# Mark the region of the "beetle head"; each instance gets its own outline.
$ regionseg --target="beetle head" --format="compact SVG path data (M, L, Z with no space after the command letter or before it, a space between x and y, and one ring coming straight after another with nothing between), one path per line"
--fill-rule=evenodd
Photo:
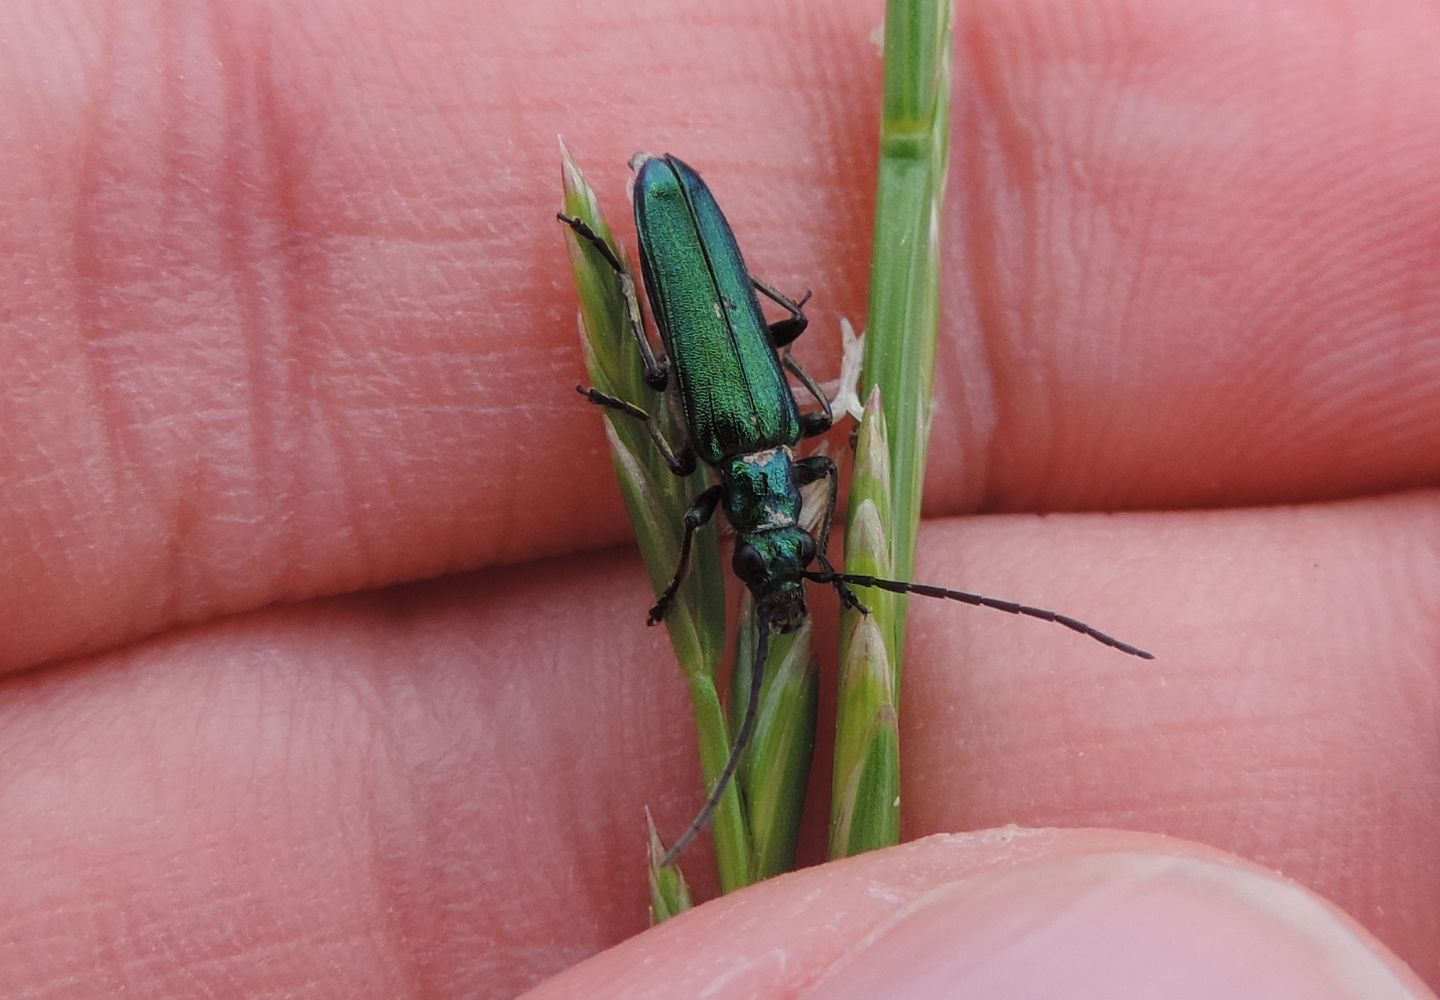
M802 573L815 557L816 545L811 535L796 525L760 532L738 534L732 561L734 572L748 587L758 606L774 630L781 633L792 632L803 624L807 613Z

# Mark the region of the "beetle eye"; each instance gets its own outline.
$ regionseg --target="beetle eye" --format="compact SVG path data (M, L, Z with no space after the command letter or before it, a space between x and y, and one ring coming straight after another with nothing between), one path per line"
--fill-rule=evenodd
M735 548L732 560L732 567L735 573L740 579L748 584L755 584L764 578L766 569L765 562L759 551L752 545L748 543L740 543Z
M807 533L801 535L798 550L800 561L802 566L807 566L814 560L816 553L816 543L813 537Z

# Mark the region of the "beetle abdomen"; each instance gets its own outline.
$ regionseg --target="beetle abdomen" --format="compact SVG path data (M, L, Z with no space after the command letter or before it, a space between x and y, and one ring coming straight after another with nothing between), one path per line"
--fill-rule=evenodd
M673 366L693 447L701 459L713 466L732 456L799 441L801 427L793 396L787 384L741 254L729 226L708 188L692 169L669 154L642 162L635 181L634 206L647 296Z

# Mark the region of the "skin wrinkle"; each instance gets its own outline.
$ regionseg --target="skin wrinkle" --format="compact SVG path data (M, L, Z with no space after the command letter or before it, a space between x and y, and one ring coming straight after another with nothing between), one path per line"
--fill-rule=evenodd
M405 917L407 910L403 877L386 852L386 833L384 821L383 796L366 796L367 800L377 805L366 817L371 821L366 830L365 849L362 853L367 865L374 894L381 901L379 925L374 934L391 945L376 953L385 954L402 982L410 988L409 996L425 995L426 978L421 965L419 949L407 946L415 936ZM405 830L398 833L396 841L412 836L412 831Z
M244 179L246 154L255 143L272 156L275 144L262 125L273 118L267 93L259 95L262 110L256 122L258 135L245 135L234 94L242 85L243 60L226 60L223 82L225 175L228 182L222 192L227 280L233 292L235 330L245 358L252 487L256 497L267 497L266 521L281 528L277 548L285 553L297 554L297 527L281 508L295 493L283 485L284 449L277 447L278 395L265 363L266 323L259 299L258 279L249 266L248 248L243 237L249 214L246 195L250 189ZM292 560L279 558L269 583L281 595L293 589L285 583ZM257 62L268 62L268 44L263 31L253 35ZM276 198L275 208L283 213L286 206ZM223 43L216 38L216 52L224 52Z
M165 539L163 569L157 569L160 613L167 620L182 620L216 604L211 595L206 572L191 561L207 523L204 507L206 478L202 462L195 461L190 463L176 484L171 512L171 525Z
M116 70L114 5L107 8L107 23L100 33L101 47L97 70L90 80L93 91L81 132L78 180L73 217L71 290L88 398L107 449L103 462L97 463L106 470L112 494L120 492L126 451L120 434L122 409L114 395L97 347L104 336L102 324L104 309L100 299L98 275L102 272L97 217L102 166L106 161L100 150L102 131L101 124L110 105Z
M169 463L157 459L154 443L159 427L170 419L153 411L147 391L166 382L172 368L152 365L138 385L126 382L151 344L160 342L163 333L153 322L157 312L163 313L174 294L168 285L178 228L169 214L175 203L170 197L170 115L159 113L156 141L161 150L153 174L146 163L139 177L125 180L122 170L134 164L124 155L131 115L153 109L148 93L132 76L163 88L164 70L129 66L121 56L112 85L112 97L96 127L114 180L101 183L95 194L101 206L96 225L100 246L95 277L106 318L99 320L98 335L89 345L101 359L101 379L116 386L108 395L107 426L113 426L122 450L117 460L122 480L115 492L121 508L158 534L169 517L172 488L167 478ZM149 617L162 617L173 604L176 581L163 579L163 555L152 570L156 588L134 587L134 600ZM153 223L158 237L141 247L130 247L128 229ZM151 46L148 37L122 35L120 49Z
M1145 199L1140 206L1138 218L1131 220L1136 248L1131 259L1134 265L1134 272L1123 278L1124 268L1112 268L1111 291L1121 282L1125 282L1124 292L1115 296L1115 301L1121 302L1119 327L1130 336L1136 336L1143 327L1140 317L1139 307L1147 277L1152 271L1156 247L1155 240L1163 207L1157 192L1156 196ZM1107 210L1101 225L1106 236L1120 241L1114 219ZM1116 498L1102 503L1104 509L1114 509L1121 505ZM1085 278L1093 274L1088 258Z
M983 373L982 380L994 417L976 450L984 456L984 482L979 486L978 509L990 509L996 502L992 474L1004 456L996 452L997 430L1012 419L1004 384L994 376L1005 352L1001 345L1016 342L1015 311L1003 304L1016 300L1006 279L1017 272L1002 265L1002 212L1006 212L1005 199L992 197L998 185L1004 185L1020 218L1034 222L1034 201L1025 194L1034 190L1029 160L1022 152L1025 143L1007 118L1002 71L989 49L982 25L956 24L956 36L965 40L970 74L959 84L974 83L974 97L963 104L979 112L974 148L991 148L998 156L998 163L983 156L961 158L961 164L971 172L967 178L970 193L968 217L963 224L976 291L977 340L984 346L978 354ZM1033 261L1035 237L1022 235L1021 257Z
M268 14L255 32L263 39L260 56L255 62L253 85L259 107L255 124L262 140L265 185L274 216L276 271L268 276L275 286L279 314L270 321L278 336L275 355L280 361L278 379L280 386L277 436L285 442L281 450L301 462L287 480L291 499L316 495L316 464L310 427L328 425L319 375L325 349L331 346L324 327L316 322L307 293L330 287L324 272L323 235L310 225L305 213L303 185L307 178L303 172L298 121L291 122L290 108L277 90L270 38L275 27ZM294 599L315 593L314 584L303 577L303 567L311 558L312 528L299 514L302 508L297 504L285 521L284 545L301 557L283 577L284 596Z
M849 142L841 127L851 108L857 104L852 72L842 71L839 60L814 60L802 47L785 45L784 51L795 56L787 62L795 80L806 81L808 69L814 68L822 74L821 86L798 88L804 105L800 113L807 120L818 123L822 126L821 147L841 170L858 175L874 174L875 147L856 146ZM851 47L854 59L863 59L872 72L877 74L881 63L867 41L854 39L843 33L839 21L825 15L823 6L804 5L796 9L796 16L805 20L796 30L799 37L814 39L828 51L842 52ZM854 221L873 219L873 205L855 205L854 191L840 210L828 217ZM828 224L818 219L822 233L832 228L850 232L862 231L862 226ZM819 164L812 164L812 169L823 169Z
M312 596L318 588L307 578L313 535L299 498L320 495L308 480L315 475L317 454L312 427L333 428L336 413L326 411L321 374L326 350L334 346L312 314L309 292L329 287L320 233L311 224L305 209L301 124L293 111L304 103L278 93L272 39L275 28L271 13L261 11L249 31L255 47L254 59L235 58L229 86L231 173L237 180L230 193L231 225L237 247L233 265L244 283L241 297L245 342L251 345L255 409L257 483L261 492L276 495L288 510L280 514L279 550L291 556L279 559L278 595L289 600ZM350 449L337 447L342 473L324 485L342 487L356 476ZM347 540L358 549L362 566L374 568L376 560L358 531L348 531ZM263 194L259 212L251 203L251 190ZM259 159L252 163L247 155L254 145L260 149ZM356 510L352 491L346 490L349 510ZM276 254L272 269L265 266L270 252ZM243 237L253 228L256 239L246 242ZM237 179L254 178L253 187Z
M180 9L166 6L158 13L161 20L157 33L160 141L158 157L161 164L160 207L161 252L167 272L196 267L193 248L187 245L187 224L197 215L211 222L214 214L209 198L214 146L213 122L192 92L203 92L209 76L203 71L190 72L197 65L203 66L219 39L214 8ZM220 560L207 554L211 513L205 510L205 500L224 491L224 481L213 454L199 451L156 465L175 476L170 488L156 481L154 493L168 497L168 530L164 532L164 559L157 571L158 616L164 621L195 621L224 603L223 596L209 585L210 574ZM215 413L208 402L187 416L186 436L203 437ZM177 324L185 340L199 340L203 320L191 308ZM221 235L207 238L203 252L206 259L218 246L223 252L224 234L233 231L225 226ZM173 291L177 306L185 306L183 290ZM234 305L237 299L225 295L225 304Z

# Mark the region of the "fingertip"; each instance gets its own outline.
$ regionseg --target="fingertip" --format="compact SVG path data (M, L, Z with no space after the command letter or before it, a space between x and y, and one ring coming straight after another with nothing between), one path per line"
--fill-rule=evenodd
M1140 851L1121 851L1042 860L942 885L899 911L818 980L828 997L1045 996L1204 1000L1218 996L1367 1000L1429 996L1331 906L1295 884L1255 870L1193 858Z
M816 991L828 997L1036 996L1205 998L1242 992L1246 997L1407 998L1432 996L1407 968L1339 910L1291 881L1209 848L1154 836L1107 831L1032 831L1011 829L961 836L944 835L786 876L697 909L567 971L531 995L762 996Z

